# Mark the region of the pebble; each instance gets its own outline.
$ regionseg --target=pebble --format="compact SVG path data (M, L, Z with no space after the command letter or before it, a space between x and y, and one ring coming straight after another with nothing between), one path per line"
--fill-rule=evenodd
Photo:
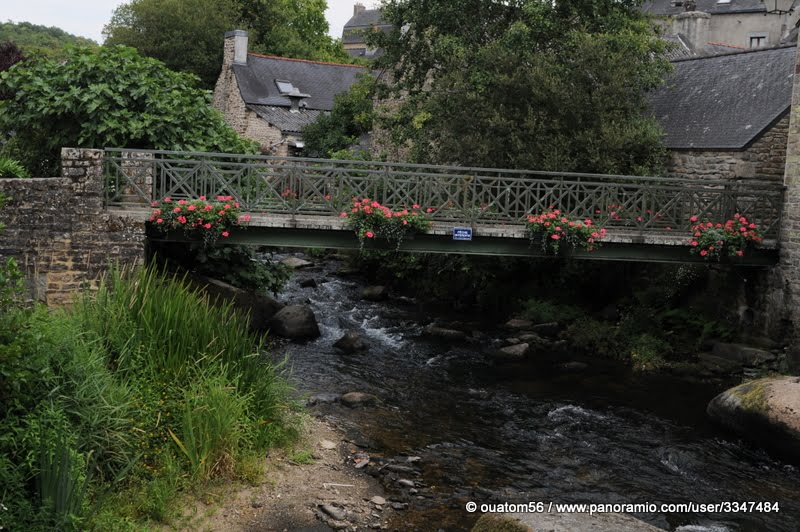
M402 486L406 487L413 488L415 485L413 481L406 479L400 479L396 482Z
M370 499L370 503L371 502L377 505L382 505L386 504L386 499L380 496L375 496Z
M408 508L408 503L394 502L392 503L391 504L392 508L396 510L404 510Z
M336 448L337 447L336 443L333 442L329 440L324 439L319 442L320 447L327 450L331 450Z
M346 513L341 509L331 505L327 504L320 504L319 507L323 512L332 518L337 521L344 521L346 518Z
M263 502L259 501L255 501L251 502L251 507L254 508L261 508L264 506Z

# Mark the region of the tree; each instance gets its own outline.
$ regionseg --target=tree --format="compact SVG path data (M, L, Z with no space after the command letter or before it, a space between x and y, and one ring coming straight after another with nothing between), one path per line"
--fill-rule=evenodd
M220 113L210 107L211 93L197 88L195 76L170 71L160 61L140 56L133 48L119 47L73 48L62 59L44 59L20 63L0 75L0 92L11 93L11 98L0 102L0 132L11 132L3 149L6 154L23 162L33 175L53 175L57 171L61 146L93 148L118 147L178 150L256 153L255 143L240 138L224 121Z
M373 106L373 99L376 80L370 73L364 73L360 78L349 90L336 95L334 99L334 106L330 114L323 114L313 123L305 127L302 133L305 144L306 154L311 157L334 157L335 153L347 150L359 142L361 136L370 132L372 128L374 115Z
M25 59L24 55L18 46L14 42L8 41L6 42L0 43L0 72L7 70L15 64Z
M89 39L70 34L59 28L33 24L28 22L21 22L17 23L9 22L4 23L0 22L0 42L12 41L28 55L52 54L59 52L69 45L90 46L96 46L95 42Z
M106 37L106 45L124 45L136 48L141 54L161 60L171 69L195 74L200 78L204 87L209 88L213 87L220 72L223 53L223 36L225 32L236 28L239 20L239 10L234 0L133 0L116 8L109 23L105 27L103 32Z
M645 93L659 84L670 65L663 57L664 46L648 19L639 11L635 0L570 0L554 2L539 0L486 1L482 0L386 0L383 15L396 29L372 35L373 43L386 49L380 63L392 72L394 93L403 95L398 108L385 123L398 143L413 142L412 157L419 161L548 170L617 173L648 173L658 168L663 155L660 126L647 112Z
M197 74L201 79L204 87L213 87L220 71L222 59L222 40L225 32L237 28L250 30L250 49L256 52L287 57L329 61L348 61L349 57L339 42L327 36L328 26L324 13L326 6L325 0L132 0L116 8L111 20L105 27L106 44L120 44L135 47L141 54L161 60L172 69Z

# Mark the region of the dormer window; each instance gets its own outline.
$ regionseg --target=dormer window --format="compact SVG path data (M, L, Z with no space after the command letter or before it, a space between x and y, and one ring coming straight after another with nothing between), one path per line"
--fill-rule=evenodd
M291 82L283 80L275 80L276 85L278 89L281 94L289 94L295 92L299 92L299 90L295 88Z
M730 4L731 2L731 0L717 0L717 4Z

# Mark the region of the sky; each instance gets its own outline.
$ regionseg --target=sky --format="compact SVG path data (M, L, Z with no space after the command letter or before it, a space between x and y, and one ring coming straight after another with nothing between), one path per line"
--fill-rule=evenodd
M125 1L118 0L0 0L0 21L27 22L48 26L56 26L70 33L89 38L97 42L102 42L102 28L110 20L113 10ZM341 37L342 29L353 13L353 5L357 0L328 0L328 7L326 14L330 28L329 35L336 38ZM377 1L360 0L368 8L376 7Z

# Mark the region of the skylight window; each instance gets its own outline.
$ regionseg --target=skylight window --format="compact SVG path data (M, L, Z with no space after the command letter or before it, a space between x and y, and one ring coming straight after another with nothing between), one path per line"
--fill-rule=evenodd
M278 89L281 94L289 94L293 92L297 91L291 82L283 80L275 80L276 85Z

